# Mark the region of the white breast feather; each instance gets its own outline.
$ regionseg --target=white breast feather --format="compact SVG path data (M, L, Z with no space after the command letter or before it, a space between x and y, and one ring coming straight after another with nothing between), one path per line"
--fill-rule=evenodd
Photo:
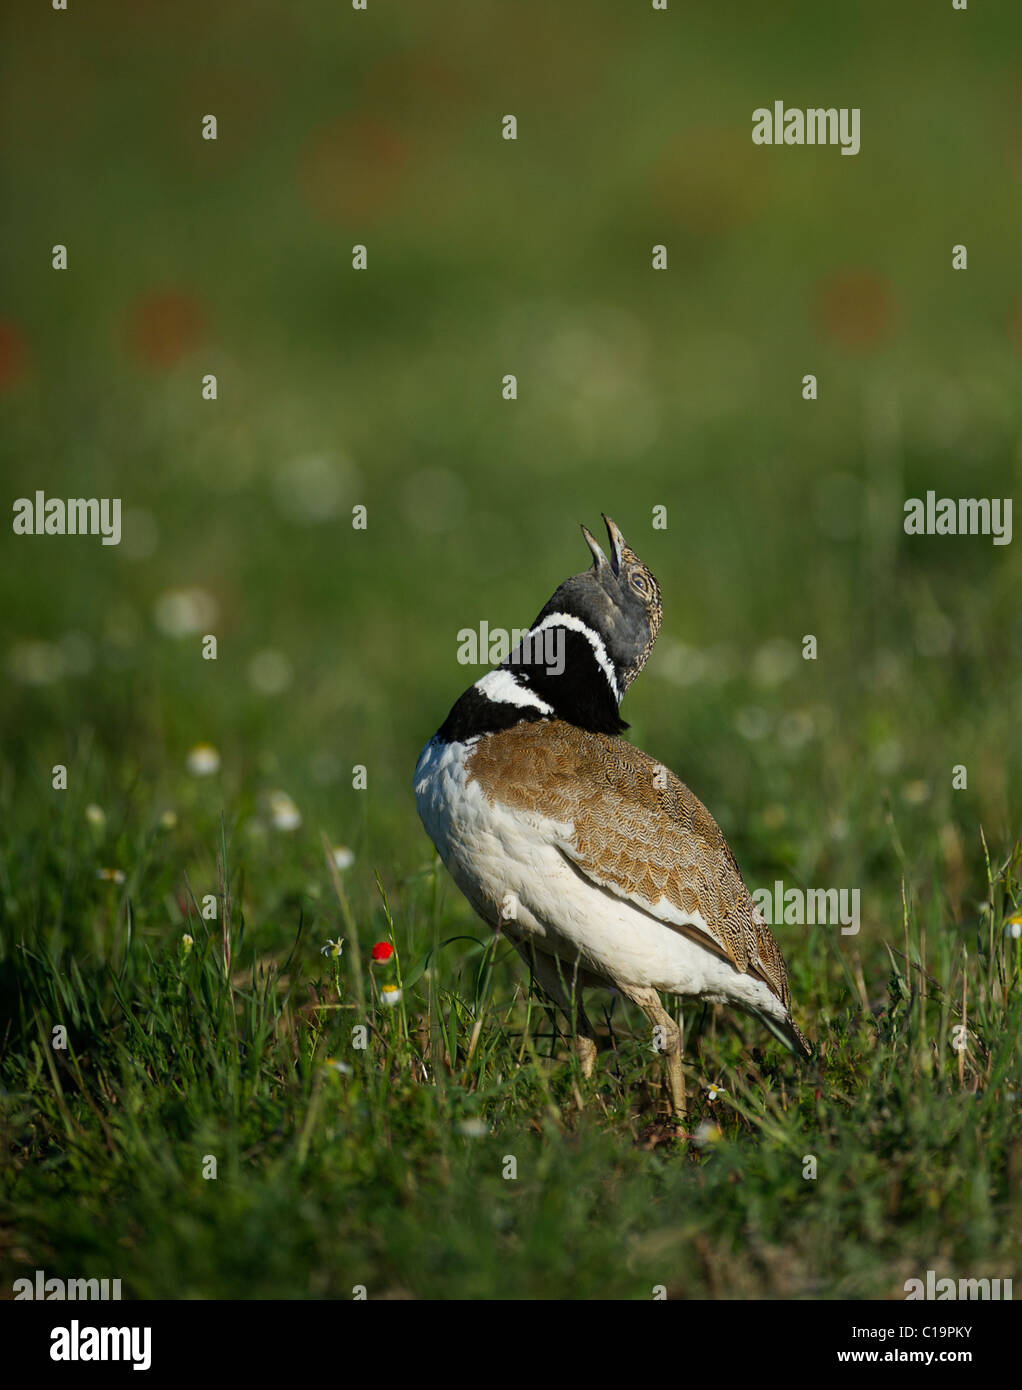
M478 782L468 779L467 766L477 739L447 744L434 737L421 752L413 782L421 820L452 877L481 916L495 926L502 899L511 892L518 901L516 921L505 930L542 940L543 949L570 963L578 958L594 972L615 982L653 988L680 995L750 1005L782 1020L787 1012L765 983L740 971L666 923L709 930L701 913L685 913L664 899L646 911L591 882L568 862L561 847L572 843L575 826L532 812L515 811L487 799Z

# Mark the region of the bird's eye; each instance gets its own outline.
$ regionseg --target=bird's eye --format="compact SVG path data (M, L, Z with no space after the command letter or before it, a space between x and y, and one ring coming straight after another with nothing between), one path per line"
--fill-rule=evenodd
M630 582L633 588L639 593L645 595L648 590L647 582L644 576L638 572L634 572L630 578Z

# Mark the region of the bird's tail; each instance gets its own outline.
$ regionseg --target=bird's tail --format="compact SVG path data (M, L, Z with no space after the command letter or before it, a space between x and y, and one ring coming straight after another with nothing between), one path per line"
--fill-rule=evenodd
M802 1058L810 1058L812 1054L812 1047L790 1015L783 1019L771 1015L763 1011L751 1010L767 1029L794 1054Z

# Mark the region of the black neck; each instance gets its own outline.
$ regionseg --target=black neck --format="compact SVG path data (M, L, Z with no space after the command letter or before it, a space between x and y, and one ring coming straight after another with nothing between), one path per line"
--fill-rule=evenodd
M531 695L548 707L492 697L474 684L458 700L437 734L447 742L460 741L482 734L501 731L524 721L559 719L593 732L616 735L629 727L619 716L618 702L590 641L580 632L557 627L557 661L547 660L543 652L526 652L520 660L507 660L500 668L521 687L523 701ZM555 650L547 643L546 653Z
M541 654L517 664L505 663L505 667L542 700L553 707L555 717L594 732L616 734L628 726L620 719L617 699L590 642L585 635L574 630L557 627L546 631L555 633L558 640L558 661L553 665Z

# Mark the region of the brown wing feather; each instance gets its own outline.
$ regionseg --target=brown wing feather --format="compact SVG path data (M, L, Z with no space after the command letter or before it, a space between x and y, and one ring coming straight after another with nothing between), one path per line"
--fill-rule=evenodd
M790 998L784 962L779 949L747 889L730 848L708 809L672 772L624 740L582 730L562 721L527 722L481 741L470 763L470 776L505 804L573 824L574 831L561 848L586 877L654 914L662 897L682 912L699 912L706 922L710 939L739 970L760 977L787 1009ZM697 926L688 933L706 937Z

